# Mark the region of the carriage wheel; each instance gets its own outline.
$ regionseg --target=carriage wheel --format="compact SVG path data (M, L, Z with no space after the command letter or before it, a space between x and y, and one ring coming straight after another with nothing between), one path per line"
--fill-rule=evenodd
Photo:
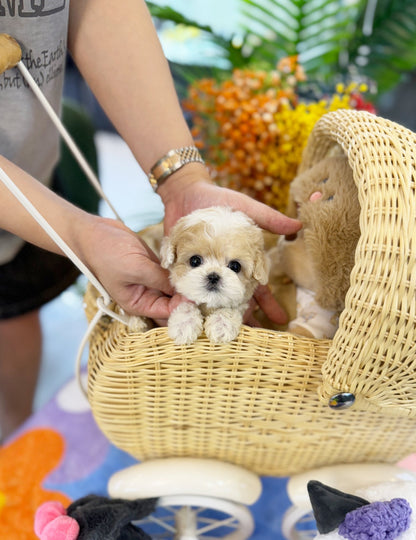
M282 525L282 533L285 539L290 540L312 540L318 533L316 527L316 523L312 512L292 505L286 512L283 518Z
M254 523L251 513L246 506L220 498L194 495L169 495L160 498L155 512L144 519L134 524L144 530L155 540L167 539L178 540L245 540L252 535L254 528Z
M254 503L260 496L262 487L257 475L238 466L210 459L188 458L162 458L137 464L115 473L109 481L108 490L111 497L132 499L158 497L158 504L155 512L143 520L135 523L154 539L191 540L245 540L251 536L254 529L254 521L248 506Z

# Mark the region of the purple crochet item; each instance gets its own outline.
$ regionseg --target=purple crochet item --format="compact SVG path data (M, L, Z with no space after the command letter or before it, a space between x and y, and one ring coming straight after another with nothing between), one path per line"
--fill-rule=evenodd
M339 534L349 540L394 540L403 532L409 528L412 510L409 504L405 499L400 498L396 498L386 502L375 502L361 507L346 514L345 521L339 525Z

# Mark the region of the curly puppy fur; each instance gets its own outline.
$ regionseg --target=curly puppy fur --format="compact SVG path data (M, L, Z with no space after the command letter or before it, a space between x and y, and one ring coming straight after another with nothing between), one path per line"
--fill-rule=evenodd
M195 211L179 220L171 230L169 236L163 239L160 253L162 266L170 270L170 280L175 289L196 305L205 321L204 329L208 337L215 342L225 342L234 339L238 333L242 320L242 316L257 286L268 282L268 262L264 250L264 242L261 229L245 214L225 207L212 207ZM179 343L188 343L194 341L201 331L201 320L195 325L195 330L190 332L191 318L198 313L191 314L188 307L183 314L183 322L179 320L178 314L173 313L169 322L170 335ZM172 325L177 324L176 331Z

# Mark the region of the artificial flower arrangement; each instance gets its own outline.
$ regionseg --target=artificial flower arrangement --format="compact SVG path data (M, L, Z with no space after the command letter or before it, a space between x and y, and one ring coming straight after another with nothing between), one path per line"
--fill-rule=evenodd
M282 59L273 71L246 69L235 69L230 78L219 82L213 79L199 79L190 86L188 97L184 102L184 108L192 114L193 134L203 153L213 177L220 185L241 191L281 211L286 209L289 185L295 176L307 140L317 120L326 113L342 108L351 109L364 109L374 112L372 105L364 100L363 95L367 90L366 85L354 83L348 85L338 84L334 94L314 100L301 100L297 87L307 79L296 55Z

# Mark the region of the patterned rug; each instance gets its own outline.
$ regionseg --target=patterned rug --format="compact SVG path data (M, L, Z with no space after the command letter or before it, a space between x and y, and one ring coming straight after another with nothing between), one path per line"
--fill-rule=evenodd
M24 426L0 448L0 538L6 540L37 540L34 530L34 516L38 506L47 501L59 501L66 507L74 500L92 494L107 496L107 483L113 473L137 462L132 457L111 445L97 427L87 402L79 390L75 380L70 380L48 404L26 422ZM250 508L257 524L252 540L282 540L281 531L282 516L290 504L285 491L287 479L262 478L263 490L260 499Z

